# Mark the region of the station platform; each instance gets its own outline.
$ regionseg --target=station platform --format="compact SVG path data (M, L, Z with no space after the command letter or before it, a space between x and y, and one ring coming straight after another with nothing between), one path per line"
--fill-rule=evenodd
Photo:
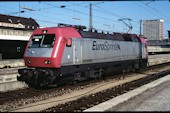
M3 69L3 72L1 68L0 73L0 92L3 92L10 91L26 87L29 87L23 82L21 82L17 81L18 72L17 74L18 70L16 69L23 68L25 67L18 67L20 68L16 68L15 73L10 73L9 71L9 73L7 72L11 69L10 68L6 69ZM5 74L4 72L5 70Z
M14 81L8 82L0 83L0 92L14 91L15 90L28 87L28 85L22 82L20 82L16 80ZM16 76L12 79L12 80L16 79ZM8 78L9 78L9 77L8 76ZM10 79L11 79L11 78L10 77Z
M24 66L24 64L25 66L24 61L23 59L6 59L4 60L0 60L0 68L10 68Z
M148 66L151 66L160 64L170 62L170 54L160 54L156 55L149 55L148 58Z
M90 108L83 111L84 112L94 112L98 111L102 112L109 111L170 111L170 75L168 75L152 82L142 86L138 88L123 94L112 99L102 103Z

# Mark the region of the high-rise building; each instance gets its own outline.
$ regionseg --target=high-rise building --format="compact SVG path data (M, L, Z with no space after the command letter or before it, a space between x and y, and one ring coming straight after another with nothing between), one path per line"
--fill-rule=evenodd
M164 28L164 20L160 19L156 19L158 20L144 20L143 23L143 34L146 38L147 36L147 40L163 40L164 38L164 32L163 34Z

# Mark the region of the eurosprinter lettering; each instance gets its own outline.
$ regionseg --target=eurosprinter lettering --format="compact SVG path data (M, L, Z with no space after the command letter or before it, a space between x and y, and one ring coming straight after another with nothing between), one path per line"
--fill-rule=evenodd
M112 44L114 43L110 44L106 41L103 43L97 43L97 41L93 41L92 51L93 50L107 50L105 51L114 50L120 50L120 46L117 44Z

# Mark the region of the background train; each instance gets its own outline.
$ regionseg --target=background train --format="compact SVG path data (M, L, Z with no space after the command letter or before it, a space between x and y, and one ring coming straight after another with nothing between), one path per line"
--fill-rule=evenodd
M170 53L170 39L168 38L169 39L159 40L150 40L146 41L148 42L148 52L150 55L155 54L161 54Z
M114 70L121 70L125 69L134 70L138 70L147 66L148 55L147 44L144 37L131 34L125 34L115 33L109 34L86 31L84 26L74 26L61 24L57 27L45 28L40 28L35 30L31 36L29 41L25 50L24 57L25 64L28 68L19 69L18 72L21 75L16 78L20 81L25 81L30 87L41 87L48 86L54 84L59 84L65 81L73 82L86 80L92 78L99 78L104 75Z

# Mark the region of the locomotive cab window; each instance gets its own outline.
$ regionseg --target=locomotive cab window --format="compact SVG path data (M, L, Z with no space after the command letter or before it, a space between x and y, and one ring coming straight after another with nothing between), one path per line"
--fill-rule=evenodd
M34 35L30 43L29 47L37 48L42 47L53 47L53 44L55 40L55 34L45 34L41 35Z
M41 47L53 47L53 44L55 39L55 35L53 34L47 34L49 35L44 35L44 37L41 43Z

